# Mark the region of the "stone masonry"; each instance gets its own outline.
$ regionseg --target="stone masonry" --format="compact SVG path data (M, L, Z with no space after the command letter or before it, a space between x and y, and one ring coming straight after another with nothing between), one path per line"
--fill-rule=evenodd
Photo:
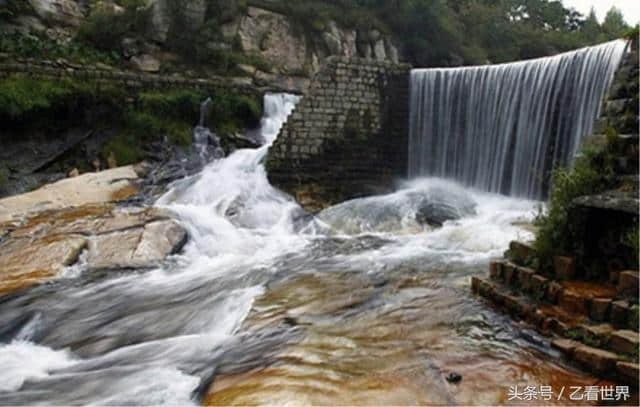
M344 200L389 191L396 179L406 176L409 98L409 66L354 58L332 57L314 79L309 92L294 110L269 152L267 166L270 183L293 195L308 210L315 211Z
M635 251L621 242L627 230L638 224L639 214L638 183L638 47L636 41L619 69L590 142L615 153L616 188L601 194L576 198L568 212L576 241L576 250L554 258L552 270L540 267L540 256L531 244L513 241L504 259L491 264L488 278L472 277L472 290L492 304L545 335L551 336L550 344L570 361L585 368L602 378L629 385L636 390L640 379L639 350L640 344L639 323L639 287L640 275Z

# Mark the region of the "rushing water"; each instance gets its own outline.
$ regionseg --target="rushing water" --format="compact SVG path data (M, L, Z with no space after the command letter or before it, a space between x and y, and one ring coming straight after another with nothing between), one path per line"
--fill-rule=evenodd
M532 237L521 225L531 220L537 203L474 191L440 179L418 179L406 183L395 194L358 200L329 209L314 218L303 211L292 198L268 185L263 162L267 149L298 99L293 95L267 95L262 130L265 146L255 150L240 150L207 166L200 174L177 182L157 204L173 211L191 235L184 252L168 260L162 268L146 272L70 273L58 280L0 300L0 404L50 404L181 405L205 401L212 404L493 404L506 402L509 385L584 385L594 380L564 366L535 333L518 329L470 294L469 277L486 272L489 259L501 255L511 239ZM464 377L456 386L445 381L446 374L456 371Z
M499 65L444 69L418 69L411 72L411 106L409 172L411 177L430 175L450 178L486 191L499 192L507 195L539 199L545 195L547 172L557 164L568 164L577 152L582 138L591 133L602 102L626 48L626 41L619 40L608 43L546 58Z

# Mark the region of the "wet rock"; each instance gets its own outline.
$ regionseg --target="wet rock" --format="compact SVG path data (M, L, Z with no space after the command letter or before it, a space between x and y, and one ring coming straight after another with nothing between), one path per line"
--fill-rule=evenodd
M640 307L639 305L635 305L630 308L628 319L627 328L637 332L639 331L640 319Z
M586 299L573 291L565 289L560 296L559 301L559 305L563 308L568 312L573 313L588 314L588 306Z
M555 271L555 275L559 278L565 280L572 280L575 276L575 258L563 256L556 256L554 259Z
M501 280L502 278L502 263L500 262L491 262L490 265L490 275L491 279L496 280Z
M532 285L532 279L535 274L535 271L531 269L522 267L517 268L519 287L525 292L531 291Z
M88 173L72 178L64 179L31 192L6 198L0 200L0 223L24 216L31 213L85 205L119 201L126 199L137 192L136 182L140 179L139 173L140 169L135 166L127 166L96 173Z
M638 352L639 347L640 343L639 336L638 332L634 332L629 330L620 330L612 333L610 339L610 346L613 351L620 353L633 354Z
M627 326L627 322L629 313L629 303L626 301L613 301L611 307L611 321L614 326L622 328Z
M553 281L549 284L546 294L546 298L549 302L553 304L557 304L561 293L562 293L563 289L561 285L557 282Z
M595 298L591 300L590 309L590 318L594 320L599 322L607 320L612 301L611 299L603 298Z
M615 370L617 359L617 355L611 352L586 346L580 346L575 349L575 359L590 370L600 374L605 374Z
M551 342L551 346L559 350L569 357L572 357L575 350L581 344L578 342L573 340L567 339L556 339Z
M505 263L503 267L504 280L507 285L510 285L515 286L517 283L516 266L510 263Z
M76 262L81 252L86 246L87 242L85 238L78 236L71 235L67 236L51 236L33 241L27 238L22 239L10 240L0 245L0 294L31 286L44 279L54 277L66 267Z
M531 290L533 294L536 299L543 299L545 295L549 281L548 279L540 275L536 274L531 277Z
M57 276L66 267L76 263L82 251L87 249L86 269L144 268L151 267L158 264L168 256L181 250L187 239L187 233L181 226L169 219L170 214L163 210L152 208L139 208L117 209L110 205L94 205L58 210L44 211L12 225L0 246L0 293L27 287Z
M173 221L161 221L148 224L141 228L137 228L121 232L98 236L89 243L89 256L87 260L88 268L93 269L148 268L157 265L168 256L181 250L186 242L187 236L186 231Z
M636 298L638 297L639 283L639 271L624 271L619 274L618 281L618 293L621 295Z
M443 188L434 187L427 191L427 195L420 202L416 215L416 220L421 224L427 224L433 226L442 226L445 222L459 219L463 217L475 215L475 211L476 203L467 195L453 191L448 191Z
M616 373L618 377L626 383L637 387L639 382L640 373L640 367L638 363L624 362L621 361L616 363Z
M453 372L447 375L446 379L449 383L453 383L455 384L459 383L462 379L462 377L460 374Z
M530 244L522 242L516 241L512 241L510 244L508 254L508 258L515 263L521 265L527 265L537 257L537 253L534 247Z

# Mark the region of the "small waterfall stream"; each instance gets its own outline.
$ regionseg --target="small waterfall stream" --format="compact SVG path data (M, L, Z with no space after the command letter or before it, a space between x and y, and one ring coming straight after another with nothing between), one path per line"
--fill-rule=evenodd
M532 220L537 202L496 195L438 178L415 179L404 183L396 193L345 202L311 217L291 197L269 185L263 160L299 97L273 93L265 97L265 114L259 134L266 144L257 149L242 149L210 163L198 174L177 181L155 205L170 210L189 232L190 240L183 250L154 270L93 272L79 268L55 280L14 295L0 296L0 327L12 327L0 340L0 405L187 405L205 402L211 405L304 404L327 405L442 405L499 404L505 400L509 385L588 385L596 379L566 367L536 333L523 331L469 294L469 277L486 273L489 260L501 255L512 239L531 239L531 232L521 226ZM472 145L437 145L448 160L466 158L454 170L490 161L502 127L478 136L486 155L475 161L462 153ZM424 160L431 156L421 132L429 121L415 111L412 148L425 155L413 155L414 176L431 171ZM211 144L204 120L195 133L196 144ZM446 383L445 376L454 370L465 378L457 386ZM463 97L480 95L463 93L446 103L465 105ZM490 76L500 85L499 74L491 69L474 80ZM532 78L508 73L506 83ZM458 80L446 84L454 94L462 89ZM619 45L608 45L601 49L618 56ZM422 92L415 106L428 104ZM441 175L451 176L444 160ZM495 119L516 125L508 116ZM465 141L464 132L451 139Z
M626 48L626 41L620 40L551 57L506 64L445 69L418 69L411 72L411 95L409 169L410 177L427 176L446 177L483 190L539 200L545 195L546 177L549 170L559 164L567 165L575 155L583 138L591 132L602 102Z

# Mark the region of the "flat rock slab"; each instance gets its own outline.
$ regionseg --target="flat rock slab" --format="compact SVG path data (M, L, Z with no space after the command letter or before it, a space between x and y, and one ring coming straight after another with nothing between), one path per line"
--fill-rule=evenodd
M51 237L33 241L26 239L13 240L0 246L0 294L31 286L42 280L56 276L68 266L76 262L80 254L87 244L86 239L76 236L68 235Z
M166 257L181 250L187 240L187 232L171 218L169 212L155 208L133 208L119 209L109 204L76 207L59 210L48 210L22 220L5 224L7 235L0 237L0 294L28 287L58 275L67 267L76 263L83 251L87 251L86 270L150 268L159 265Z
M101 235L91 240L89 244L89 256L87 262L90 269L147 268L156 265L169 255L173 254L182 248L186 241L187 237L186 231L171 219L147 224L143 227L139 227L125 231Z
M592 208L616 211L627 213L633 215L638 215L638 208L640 204L640 200L636 192L630 191L624 191L612 190L599 195L594 195L579 197L573 201L574 205L575 205L587 208Z
M0 200L0 223L8 222L32 213L100 203L114 202L123 200L137 193L136 181L140 179L144 167L140 165L117 168L95 173L88 173L75 177L62 180L31 192L6 198Z

